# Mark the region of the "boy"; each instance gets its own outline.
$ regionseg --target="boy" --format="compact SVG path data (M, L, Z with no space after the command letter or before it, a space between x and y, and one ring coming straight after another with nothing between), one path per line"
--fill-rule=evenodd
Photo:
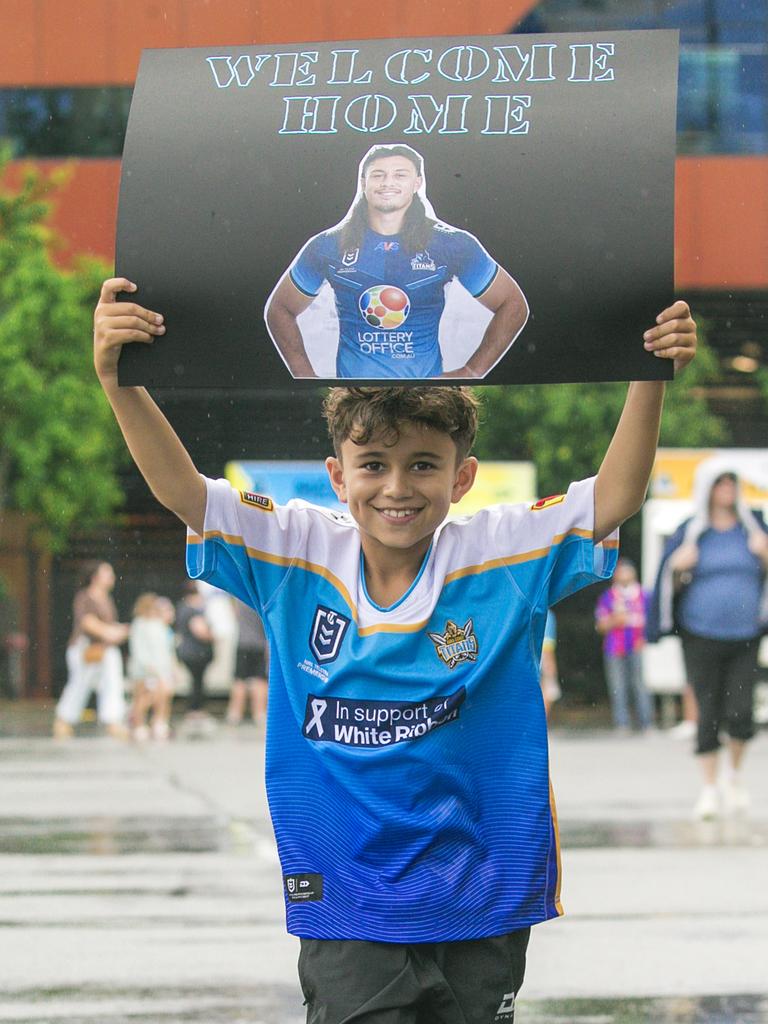
M559 915L559 849L548 775L546 726L537 678L547 607L582 586L611 575L615 559L615 530L643 501L656 447L664 384L632 384L617 430L595 480L574 483L567 493L526 506L498 506L448 524L447 512L472 487L478 463L469 454L477 422L476 402L467 388L332 388L325 407L336 454L327 460L329 478L349 517L299 501L278 508L268 496L234 491L226 481L205 481L146 390L116 387L117 358L125 342L150 343L163 333L162 317L133 303L115 303L116 293L137 288L123 278L105 281L95 315L95 366L133 456L155 496L187 524L189 575L209 580L257 609L265 624L272 652L266 767L269 801L282 865L289 932L302 937L299 971L310 1024L512 1024L531 924ZM697 333L685 302L665 310L645 336L645 347L682 368L694 355Z

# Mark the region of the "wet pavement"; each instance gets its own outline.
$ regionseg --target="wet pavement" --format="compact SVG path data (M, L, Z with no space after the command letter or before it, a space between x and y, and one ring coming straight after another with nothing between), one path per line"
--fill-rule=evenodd
M285 934L279 870L263 790L263 738L254 728L220 729L214 740L141 747L116 743L87 728L83 737L59 746L47 738L34 710L21 714L0 703L0 1022L95 1024L202 1022L229 1024L297 1024L304 1020L295 969L298 941ZM688 748L661 734L644 739L555 730L552 742L553 771L563 843L565 918L534 929L525 987L516 1020L525 1024L768 1024L768 735L755 740L746 776L756 799L750 817L697 825L689 819L698 781Z

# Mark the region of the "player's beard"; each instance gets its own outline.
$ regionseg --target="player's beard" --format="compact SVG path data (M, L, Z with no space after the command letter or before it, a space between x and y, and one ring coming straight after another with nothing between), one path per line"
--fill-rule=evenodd
M370 205L376 211L381 213L400 212L404 215L414 200L411 194L404 203L402 197L394 197L390 199L375 199Z

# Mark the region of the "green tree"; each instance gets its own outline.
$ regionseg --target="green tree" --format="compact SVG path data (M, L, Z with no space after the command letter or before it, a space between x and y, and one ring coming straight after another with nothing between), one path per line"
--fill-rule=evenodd
M598 468L614 431L626 394L626 385L622 383L594 383L487 388L485 393L483 420L476 450L480 458L507 459L529 459L536 464L539 494L547 494L563 490L570 481L592 475ZM714 354L702 340L696 360L668 387L661 432L661 445L676 447L722 445L728 441L728 431L724 420L709 411L705 395L705 385L718 378L718 366Z
M79 260L70 268L59 267L51 256L56 240L47 223L52 198L64 177L29 169L18 189L0 189L0 516L9 507L34 516L44 542L52 549L60 549L72 532L104 520L116 508L122 497L116 470L125 453L115 423L94 374L91 361L92 311L101 281L108 273L108 266L96 260ZM9 150L0 148L0 181L9 160Z

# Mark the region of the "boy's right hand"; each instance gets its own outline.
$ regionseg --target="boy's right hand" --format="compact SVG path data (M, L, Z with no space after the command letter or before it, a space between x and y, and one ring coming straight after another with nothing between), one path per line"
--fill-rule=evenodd
M150 344L166 331L161 315L130 302L116 302L118 292L135 292L138 286L124 278L111 278L103 283L98 303L94 312L94 366L102 385L117 384L117 364L123 344L130 342Z

